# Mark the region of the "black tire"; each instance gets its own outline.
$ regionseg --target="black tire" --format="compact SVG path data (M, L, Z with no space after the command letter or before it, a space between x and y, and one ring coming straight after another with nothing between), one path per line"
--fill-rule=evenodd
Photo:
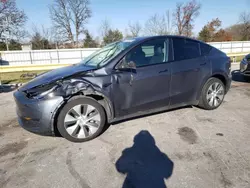
M67 103L61 110L59 114L57 124L57 128L61 135L66 139L72 142L85 142L93 139L100 135L104 129L104 128L106 124L106 114L104 108L95 100L91 98L82 96L77 96L72 98L67 102ZM64 125L64 121L65 117L69 110L76 106L80 104L87 104L92 106L96 108L98 111L100 115L100 125L95 133L90 136L86 138L76 138L72 136L67 132L65 127Z
M217 78L213 77L209 79L208 80L203 87L200 98L198 106L206 110L213 110L219 107L222 103L224 99L225 93L225 86L221 80ZM220 84L223 88L224 92L222 100L220 101L218 106L213 106L209 105L209 103L207 99L207 94L209 87L215 83L216 83L216 82Z

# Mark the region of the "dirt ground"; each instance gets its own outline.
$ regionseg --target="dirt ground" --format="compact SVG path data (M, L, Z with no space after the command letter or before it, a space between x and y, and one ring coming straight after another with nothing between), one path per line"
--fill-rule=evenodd
M95 140L78 144L69 142L62 138L46 137L39 136L28 132L19 127L16 120L15 107L11 91L0 93L0 188L25 188L34 187L45 188L49 187L58 188L78 187L83 188L93 188L144 187L167 187L182 188L187 187L196 188L246 188L250 187L250 83L244 82L238 73L234 70L232 87L221 107L213 111L207 111L194 107L187 107L128 121L110 126L108 130ZM234 65L233 69L237 69L239 65Z

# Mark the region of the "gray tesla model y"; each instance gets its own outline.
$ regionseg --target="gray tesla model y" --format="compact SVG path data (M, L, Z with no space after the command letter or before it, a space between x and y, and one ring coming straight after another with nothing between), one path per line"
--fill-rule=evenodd
M231 65L229 57L224 53L217 49L203 42L188 38L176 36L155 36L153 37L143 37L120 41L110 44L97 51L78 64L50 71L37 77L17 90L14 94L17 107L17 112L19 124L25 129L32 132L43 135L60 135L69 140L75 142L81 142L90 140L96 137L104 130L106 125L120 120L156 112L188 105L196 105L208 110L213 110L221 105L225 95L229 89L231 84Z

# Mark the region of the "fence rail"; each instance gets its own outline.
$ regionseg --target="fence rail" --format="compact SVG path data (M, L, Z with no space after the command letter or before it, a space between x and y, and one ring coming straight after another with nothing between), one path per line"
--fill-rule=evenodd
M83 59L92 53L99 49L100 48L86 48L84 49L70 49L50 50L40 50L20 51L10 51L0 52L1 58L1 62L0 60L1 65L21 65L42 64L72 64L80 62Z
M72 64L77 63L100 48L79 48L77 49L71 49L49 50L42 50L20 51L8 51L0 52L0 65L13 65L17 66L22 65L39 65L44 64L42 65L55 64ZM250 41L235 41L231 42L214 42L209 44L217 48L230 55L230 56L234 56L234 54L239 54L244 55L250 52Z
M228 54L231 53L229 54L236 53L250 53L250 41L233 41L231 42L214 42L208 43L211 45L215 47Z

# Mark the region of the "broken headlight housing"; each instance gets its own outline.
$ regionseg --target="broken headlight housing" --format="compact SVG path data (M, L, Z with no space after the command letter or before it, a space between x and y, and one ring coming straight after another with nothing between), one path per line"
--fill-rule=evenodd
M38 99L43 98L54 92L59 86L54 84L53 85L51 84L47 84L49 85L44 85L30 89L26 91L27 97L30 98Z
M240 71L243 72L247 69L248 65L247 59L245 58L241 61L240 66Z
M74 79L70 79L68 80L63 80L57 81L53 83L48 84L35 87L26 91L27 97L29 98L38 99L56 96L69 96L80 91L84 89L86 89L89 84L83 81L83 80Z

